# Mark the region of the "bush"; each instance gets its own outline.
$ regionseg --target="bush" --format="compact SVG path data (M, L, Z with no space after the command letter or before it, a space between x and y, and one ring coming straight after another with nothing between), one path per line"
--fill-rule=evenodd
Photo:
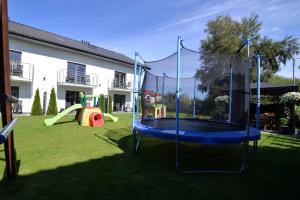
M109 95L109 112L107 113L112 113L113 110L112 105L112 97L113 96Z
M295 111L295 124L296 128L300 128L300 106L296 106Z
M288 92L284 94L285 95L280 96L280 102L286 104L290 104L294 103L299 104L300 100L300 93L298 92Z
M106 112L105 105L105 99L103 94L101 94L100 97L100 108L102 112Z
M280 126L286 126L288 123L288 119L286 118L280 118L279 121Z
M139 113L142 113L142 100L140 96L139 99Z
M39 89L37 89L35 94L33 104L31 110L31 115L41 115L43 114L40 100Z
M56 97L55 90L53 87L51 90L49 103L47 111L47 115L57 115L58 112L57 107Z

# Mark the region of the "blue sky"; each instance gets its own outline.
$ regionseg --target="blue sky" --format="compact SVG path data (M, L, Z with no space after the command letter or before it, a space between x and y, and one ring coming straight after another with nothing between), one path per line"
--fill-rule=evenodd
M253 12L258 13L264 26L260 33L276 40L281 39L286 35L293 35L300 39L300 0L209 0L133 0L129 1L119 0L102 1L92 0L87 0L83 1L75 0L28 0L24 1L16 0L8 0L9 15L12 20L78 40L86 40L93 44L122 53L132 58L136 50L147 60L156 60L171 54L176 50L176 40L178 35L182 36L185 46L195 50L199 48L200 40L205 38L204 31L207 21L214 18L218 15L224 15L228 14L237 20L244 16L248 16ZM287 66L283 66L279 74L289 77L292 75L291 62ZM300 78L300 70L296 69L296 76ZM300 59L298 59L295 64L300 66Z

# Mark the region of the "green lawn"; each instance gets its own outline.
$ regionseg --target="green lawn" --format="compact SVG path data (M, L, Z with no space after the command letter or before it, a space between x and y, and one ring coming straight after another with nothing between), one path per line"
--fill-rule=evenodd
M264 134L259 143L260 151L256 157L251 157L249 161L249 173L237 175L204 174L191 175L175 173L175 143L148 138L142 138L140 153L133 155L131 151L131 144L130 115L118 115L120 119L118 123L107 122L104 128L79 127L73 120L72 116L65 117L61 123L50 127L43 126L43 117L20 117L15 130L15 144L17 151L17 158L19 166L19 177L13 180L2 179L5 164L3 146L0 146L0 199L110 199L286 199L299 198L300 192L299 188L300 182L300 139L272 134ZM203 167L229 168L238 167L241 153L239 146L204 146L182 145L182 160L184 169L192 166Z

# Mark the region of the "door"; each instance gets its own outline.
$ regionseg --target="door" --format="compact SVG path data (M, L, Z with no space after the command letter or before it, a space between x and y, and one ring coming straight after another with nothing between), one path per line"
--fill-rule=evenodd
M81 92L77 91L66 91L66 108L67 108L75 104L80 103L80 98L79 93Z
M114 104L113 108L115 112L121 111L125 111L125 99L126 95L124 95L114 94Z

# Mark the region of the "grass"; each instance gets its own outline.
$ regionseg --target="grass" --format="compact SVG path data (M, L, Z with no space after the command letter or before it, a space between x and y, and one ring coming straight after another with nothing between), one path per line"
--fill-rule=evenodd
M299 196L300 168L300 139L272 134L263 134L262 138L259 143L260 150L258 155L249 159L249 170L246 174L232 175L209 174L187 175L175 173L175 143L149 138L142 139L140 152L134 156L131 152L131 140L130 115L119 115L120 119L118 123L107 122L104 128L79 127L73 120L72 116L65 117L62 122L50 127L43 126L43 117L20 117L15 130L15 144L17 152L17 159L19 166L19 175L16 180L0 179L0 199L290 199ZM209 146L181 145L181 151L183 167L188 169L192 166L201 167L229 168L236 167L240 164L240 146ZM4 174L5 168L3 144L0 148L0 174Z

